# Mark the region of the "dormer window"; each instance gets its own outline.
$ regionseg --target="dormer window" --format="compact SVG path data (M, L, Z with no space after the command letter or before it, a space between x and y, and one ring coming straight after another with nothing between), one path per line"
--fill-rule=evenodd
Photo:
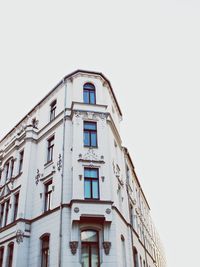
M55 116L56 107L57 101L58 100L54 100L51 104L50 107L50 121L54 120Z
M83 97L84 103L89 104L96 104L95 86L91 83L86 83L85 85L84 83L83 90Z

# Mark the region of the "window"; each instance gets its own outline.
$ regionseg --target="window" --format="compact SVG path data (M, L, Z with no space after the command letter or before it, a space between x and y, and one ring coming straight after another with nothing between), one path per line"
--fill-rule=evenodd
M16 195L15 193L14 200L14 210L13 221L15 221L17 217L18 208L19 198L19 193L17 193Z
M41 237L41 267L48 267L49 265L49 235L43 235L45 236Z
M53 159L53 155L54 141L54 136L52 136L48 141L48 145L47 158L47 162L51 162Z
M10 161L8 161L5 166L5 179L8 180L9 175L9 171Z
M96 231L90 230L86 230L81 232L81 266L86 267L98 267L100 266L99 253L99 239L98 232Z
M0 250L0 267L4 266L3 265L3 261L4 251L4 247L1 247Z
M143 266L145 267L146 265L144 259L143 262Z
M51 103L50 108L50 121L54 120L55 116L56 107L57 101L55 100Z
M127 267L126 256L126 250L125 243L125 239L123 235L121 235L121 239L122 251L122 262L123 266L122 264L123 267Z
M8 246L7 261L7 267L12 267L13 259L14 244L15 243L10 243Z
M45 207L44 211L47 211L51 209L52 195L52 181L49 181L49 182L45 184Z
M12 178L13 177L14 165L14 159L12 159L11 162L11 166L10 177Z
M20 152L19 161L19 173L23 172L22 171L23 163L24 154L24 151L23 150Z
M0 227L4 226L3 225L3 219L5 204L5 202L1 204L1 212L0 216L1 214L0 221Z
M130 171L128 165L126 165L126 182L129 186L130 184Z
M5 203L6 208L5 213L4 226L8 225L7 224L9 209L10 199L8 199Z
M96 122L84 122L84 146L87 147L97 147L97 127Z
M94 85L90 83L86 83L85 85L84 83L83 92L83 97L84 103L89 104L96 104L95 88L95 86Z
M142 267L142 257L140 255L140 267Z
M84 171L84 195L85 199L99 199L99 184L98 169L94 168L85 168Z
M138 253L136 248L134 246L133 250L134 262L134 267L139 267L138 258Z

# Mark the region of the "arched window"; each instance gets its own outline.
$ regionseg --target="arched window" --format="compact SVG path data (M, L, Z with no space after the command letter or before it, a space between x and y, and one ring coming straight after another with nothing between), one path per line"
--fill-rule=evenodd
M11 242L8 246L7 259L7 267L12 267L13 259L14 245L13 241L12 244Z
M98 267L100 266L99 253L99 236L97 231L91 230L85 230L81 232L81 261L82 267Z
M134 246L133 251L134 263L134 267L139 267L138 257L138 253L136 248Z
M40 239L41 239L41 267L48 267L49 265L49 243L50 235L48 234L43 235Z
M0 247L0 267L4 266L3 265L3 261L4 251L4 247Z
M85 85L84 83L83 90L83 97L84 103L89 104L96 104L95 86L94 85L90 83L86 83Z

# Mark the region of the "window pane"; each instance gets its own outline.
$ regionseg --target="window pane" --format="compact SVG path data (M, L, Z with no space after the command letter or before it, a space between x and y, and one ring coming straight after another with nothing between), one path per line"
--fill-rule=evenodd
M98 181L93 180L92 183L92 190L93 196L91 197L98 199L99 198L98 189Z
M84 89L94 90L95 89L94 85L90 83L86 83L84 86Z
M92 231L88 230L86 231L82 231L81 234L81 241L84 242L98 242L98 236L96 231Z
M97 142L96 133L91 133L91 146L96 147L97 146Z
M90 181L85 180L84 183L84 194L85 198L91 198L91 185Z
M96 130L96 123L88 122L84 122L84 129L91 130Z
M89 91L87 91L85 90L83 94L84 103L89 103Z
M86 245L82 245L81 252L81 266L84 267L89 267L89 246Z
M92 91L90 93L90 104L95 104L95 93L96 92Z
M98 246L96 245L92 245L91 248L91 266L94 267L92 266L96 267L100 266L98 265L99 261L98 252Z
M84 132L84 146L90 146L90 143L89 132Z
M97 169L85 169L84 172L84 177L93 178L98 178L98 176Z

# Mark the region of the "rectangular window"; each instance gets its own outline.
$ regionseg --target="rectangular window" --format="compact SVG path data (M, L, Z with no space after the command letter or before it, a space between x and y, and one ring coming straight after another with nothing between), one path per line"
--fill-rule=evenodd
M22 171L23 165L24 151L23 149L20 153L19 160L19 173L23 172Z
M10 177L12 178L13 177L14 165L14 159L12 159L11 162L11 166Z
M3 218L4 214L5 202L1 204L1 210L0 217L1 215L0 220L0 227L4 226L3 225Z
M3 265L3 261L4 251L4 247L1 247L0 250L0 267L4 266Z
M49 182L45 184L45 207L44 211L47 211L51 209L52 195L52 181L49 181Z
M5 215L4 226L8 225L7 224L8 218L9 209L10 199L8 199L5 203L6 210L5 211Z
M18 208L19 198L19 193L17 193L16 195L15 193L14 200L14 210L13 221L15 221L17 217Z
M85 168L84 171L84 195L85 199L99 199L99 178L98 169L92 168Z
M84 146L87 147L97 147L97 127L96 122L84 122Z
M44 236L41 240L41 267L48 267L49 265L49 236Z
M13 259L14 244L15 243L12 243L8 245L8 249L7 260L7 267L12 267Z
M50 106L50 121L54 120L55 116L56 106L57 101L55 99L55 102L54 100Z
M5 179L8 180L9 176L8 178L9 174L9 168L10 162L8 161L5 166Z
M54 141L54 136L52 136L49 140L48 138L48 143L47 158L47 162L51 162L53 159L53 155Z

